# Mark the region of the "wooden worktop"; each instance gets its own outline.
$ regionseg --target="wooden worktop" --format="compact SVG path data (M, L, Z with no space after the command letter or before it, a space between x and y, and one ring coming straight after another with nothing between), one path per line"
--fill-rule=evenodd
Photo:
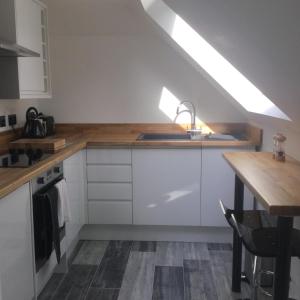
M286 162L280 162L273 160L272 153L266 152L233 152L231 153L225 153L224 157L239 177L250 190L256 198L271 215L294 216L300 216L300 162L290 157L287 157Z
M185 130L173 124L85 124L57 125L57 131L56 138L62 138L66 139L66 147L56 152L48 158L31 167L25 168L0 168L0 198L2 198L22 185L73 154L85 148L111 148L115 147L124 148L190 148L213 147L235 147L258 146L260 142L259 130L254 130L245 126L245 128L249 133L254 132L249 139L241 141L147 141L137 141L137 138L141 132L179 132ZM10 133L4 133L0 138L0 152L3 153L7 152L7 146L14 138ZM243 124L235 124L226 126L226 130L230 127L234 130L239 130ZM218 130L224 129L224 125L215 125Z

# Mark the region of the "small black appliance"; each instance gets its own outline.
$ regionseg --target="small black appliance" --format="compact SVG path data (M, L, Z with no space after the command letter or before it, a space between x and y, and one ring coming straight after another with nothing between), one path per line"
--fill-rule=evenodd
M55 125L54 118L51 116L47 116L42 113L39 113L37 109L34 107L29 107L26 112L26 122L23 131L23 137L28 138L43 138L47 136L50 136L55 134Z

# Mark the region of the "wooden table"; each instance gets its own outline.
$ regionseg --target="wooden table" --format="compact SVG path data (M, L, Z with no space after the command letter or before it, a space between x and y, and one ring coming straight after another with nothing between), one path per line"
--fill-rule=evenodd
M289 157L288 156L286 162L279 162L272 159L272 153L262 152L236 152L234 153L225 153L223 156L236 173L235 184L235 194L234 209L237 211L243 211L244 185L248 187L255 197L264 207L270 215L278 216L277 226L279 233L279 253L276 259L274 286L274 300L287 300L289 292L290 270L291 260L290 249L291 241L290 237L293 226L293 216L300 216L300 162ZM233 245L233 262L232 285L232 290L236 292L240 292L241 281L242 242L238 235L234 232Z

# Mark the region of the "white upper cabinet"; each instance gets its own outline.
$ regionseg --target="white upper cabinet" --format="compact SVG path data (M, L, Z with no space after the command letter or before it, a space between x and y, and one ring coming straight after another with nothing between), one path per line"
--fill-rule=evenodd
M50 87L49 61L48 48L47 7L39 1L29 0L15 0L16 35L17 43L22 46L40 54L40 57L32 57L18 58L19 87L20 91L20 98L45 98L50 97L51 92Z
M31 220L31 205L29 184L25 184L17 190L0 200L0 300L14 300L18 299L27 300L32 300L34 296L34 272L32 231Z
M235 173L223 157L223 152L245 151L249 151L251 148L204 148L202 151L202 178L201 201L201 226L227 227L228 225L219 205L219 199L221 199L226 206L230 208L234 208ZM252 208L253 204L253 198L248 190L245 187L245 208Z
M200 226L200 195L201 173L201 149L132 149L132 156L133 178L133 223L136 225L165 225Z

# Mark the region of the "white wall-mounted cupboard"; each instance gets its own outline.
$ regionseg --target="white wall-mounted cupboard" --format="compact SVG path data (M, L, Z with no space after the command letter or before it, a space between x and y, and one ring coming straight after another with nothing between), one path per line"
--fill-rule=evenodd
M65 160L64 159L63 166L64 176L66 180L69 195L70 203L70 213L71 217L70 221L66 223L66 236L67 248L70 252L76 244L79 232L82 227L85 223L86 217L86 157L86 151L82 150L73 155Z
M0 200L0 288L0 300L17 300L15 299L30 300L34 298L34 274L33 251L31 207L31 198L29 184L25 184L17 190Z
M20 91L20 98L46 98L50 97L51 91L50 73L48 43L48 31L47 8L42 2L34 0L15 0L16 30L17 41L20 45L36 52L40 54L40 57L34 57L18 58L19 87Z
M49 59L47 8L45 4L37 0L1 0L0 5L0 39L10 43L16 44L39 54L39 57L0 57L0 77L1 81L0 92L0 99L50 98L51 94L50 66Z
M200 207L201 173L201 149L132 149L133 183L133 223L137 225L167 225L200 226Z
M87 149L87 159L88 205L88 216L89 224L132 224L132 170L131 149Z

